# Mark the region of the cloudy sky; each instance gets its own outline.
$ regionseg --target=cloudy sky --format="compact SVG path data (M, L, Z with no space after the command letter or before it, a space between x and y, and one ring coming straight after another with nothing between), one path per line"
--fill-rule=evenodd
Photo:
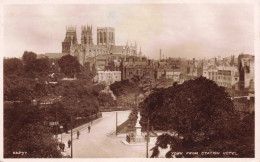
M117 45L125 45L127 41L131 44L136 41L138 46L138 51L141 45L143 54L152 58L159 59L159 50L162 49L162 53L168 57L184 57L188 58L199 57L206 57L238 55L242 52L247 53L254 54L254 4L187 4L110 4L104 5L100 4L60 5L62 4L30 5L5 5L4 10L4 57L21 57L25 50L33 51L37 53L57 53L61 52L61 42L65 39L66 26L73 25L77 27L77 34L79 44L80 42L81 25L92 25L94 44L96 44L96 27L115 27L115 37Z

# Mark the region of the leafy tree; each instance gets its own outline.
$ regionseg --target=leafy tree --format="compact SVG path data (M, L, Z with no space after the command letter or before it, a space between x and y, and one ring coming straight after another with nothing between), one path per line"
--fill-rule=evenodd
M57 147L57 142L53 139L53 135L50 131L49 128L44 126L43 123L46 114L45 114L37 107L23 103L18 105L15 107L4 110L4 158L41 158L62 157ZM20 151L27 152L23 155L14 153Z
M100 84L93 85L93 94L96 96L98 96L101 90L102 90L107 86L105 84L99 83Z
M110 85L110 89L112 90L116 97L117 96L118 96L131 93L136 93L138 90L138 84L134 82L131 80L121 80L123 81L116 82Z
M33 77L31 78L40 77L46 77L50 70L51 66L49 58L41 58L37 59L37 54L36 54L33 52L29 52L25 51L22 57L22 58L24 65L25 76L28 77Z
M25 78L22 76L18 76L18 74L9 74L4 76L4 97L5 101L16 101L25 102L29 102L34 98L33 91L34 80L30 78Z
M116 98L113 93L109 88L110 87L106 87L104 90L100 91L98 98L98 100L100 104L101 105L105 107L112 106L115 104Z
M27 64L36 60L37 58L37 54L36 54L33 52L31 52L25 51L22 57L22 59L25 64Z
M29 124L24 126L15 136L15 140L11 142L15 143L15 145L12 152L7 155L7 157L18 158L61 158L62 156L60 152L57 148L58 144L57 142L52 136L49 129L41 124L37 123L35 124ZM15 152L20 152L18 151L22 151L27 153L23 155L14 153Z
M4 59L4 75L10 74L14 74L19 75L21 72L22 74L23 66L22 60L21 60L17 58L11 58L9 59Z
M61 57L59 61L58 62L60 69L61 67L61 72L62 72L68 77L73 77L73 76L81 71L81 67L80 63L79 63L77 58L70 55L66 55L62 57Z
M187 81L180 85L174 84L173 86L166 89L159 89L150 95L140 104L142 117L141 122L142 127L146 130L146 123L149 119L151 127L158 130L158 129L165 130L171 133L161 135L157 139L156 146L153 148L154 152L153 157L158 156L158 147L166 148L167 145L170 145L170 150L167 155L168 157L172 157L172 153L177 151L184 152L193 151L198 152L207 150L208 151L217 151L221 152L230 150L231 149L236 150L232 144L238 139L233 139L233 135L237 132L233 128L234 123L239 123L239 119L233 108L233 104L229 96L223 87L218 86L216 83L203 77L199 77L199 78ZM191 156L183 155L187 158Z

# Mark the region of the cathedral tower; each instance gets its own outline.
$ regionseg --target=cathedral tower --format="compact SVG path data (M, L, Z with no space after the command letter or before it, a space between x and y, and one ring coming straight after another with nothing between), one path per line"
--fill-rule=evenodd
M76 31L76 27L70 26L68 27L66 27L66 35L64 41L62 43L62 53L69 54L70 54L70 49L71 45L78 44L77 40Z
M87 29L86 26L82 26L81 39L81 43L82 45L86 45L90 46L88 45L93 45L92 32L92 26L87 26Z
M115 29L112 27L100 27L98 28L97 29L97 45L103 45L107 46L111 45L115 45Z

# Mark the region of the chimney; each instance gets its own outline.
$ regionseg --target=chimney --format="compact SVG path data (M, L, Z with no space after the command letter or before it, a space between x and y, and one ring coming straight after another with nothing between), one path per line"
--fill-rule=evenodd
M160 51L160 56L159 61L161 61L161 48Z

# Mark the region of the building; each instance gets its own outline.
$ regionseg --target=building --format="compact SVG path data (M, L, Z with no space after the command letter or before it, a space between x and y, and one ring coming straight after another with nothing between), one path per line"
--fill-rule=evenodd
M213 80L213 81L217 82L218 80L218 69L216 65L210 65L207 70L207 72L206 70L207 75L205 75L205 70L203 73L207 79Z
M220 66L218 67L217 78L217 84L220 86L227 87L225 88L230 88L230 89L234 87L239 81L239 74L238 70L236 66L230 66L226 67L224 66Z
M238 59L238 63L239 77L239 82L240 88L241 90L246 89L248 89L254 87L254 69L255 65L254 60L254 55L244 54L243 53L239 55Z
M45 56L49 58L50 59L58 59L62 57L63 56L65 55L62 53L45 53Z
M97 75L94 78L94 82L97 83L101 83L101 82L105 83L109 85L117 81L121 81L121 71L97 71Z
M106 66L107 62L109 59L110 55L114 55L112 56L119 55L117 56L121 58L116 61L125 58L128 56L138 56L137 47L136 42L135 45L128 45L127 41L126 45L120 46L116 46L115 43L115 29L112 27L98 27L97 30L97 44L94 44L92 35L92 26L82 26L81 31L81 40L80 44L78 43L76 35L76 27L67 27L66 31L66 35L64 40L62 43L62 53L69 54L70 54L77 57L81 65L83 65L88 62L91 67L94 63L96 67L96 68L100 68L101 70L105 70L104 66Z
M171 69L167 69L166 71L165 69L165 73L164 76L165 74L165 79L170 79L174 81L175 82L179 82L180 80L180 76L181 72L177 70L178 71Z
M62 53L67 54L71 53L70 52L71 46L79 43L77 41L76 27L72 27L72 26L70 27L66 27L66 33L64 41L62 43Z
M131 56L127 58L126 59L123 63L122 72L122 79L130 79L135 76L137 76L140 78L144 77L145 76L149 78L154 79L155 70L154 69L154 65L152 61L153 60L148 60L147 58L143 57L137 57Z

